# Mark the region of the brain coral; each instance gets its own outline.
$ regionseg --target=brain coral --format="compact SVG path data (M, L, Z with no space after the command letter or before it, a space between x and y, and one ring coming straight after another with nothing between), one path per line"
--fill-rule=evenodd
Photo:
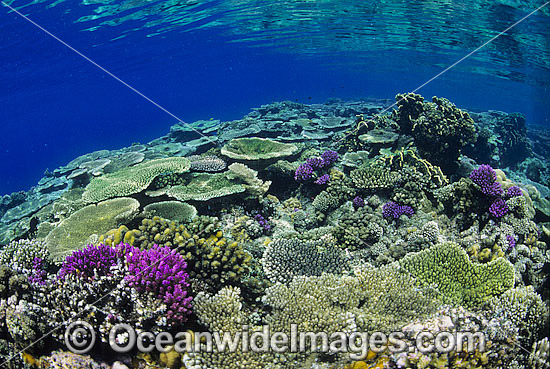
M124 168L118 171L92 179L86 188L82 198L86 203L95 203L109 198L127 196L143 191L150 185L157 176L168 173L180 173L187 172L190 167L190 163L188 159L181 157L165 158L152 160L130 167Z
M502 257L485 264L475 264L470 261L465 251L458 245L451 242L446 243L438 244L430 248L417 253L408 255L400 261L401 267L414 276L422 286L428 286L435 285L446 302L459 304L468 307L476 307L490 298L501 294L513 287L514 283L514 269L511 263Z

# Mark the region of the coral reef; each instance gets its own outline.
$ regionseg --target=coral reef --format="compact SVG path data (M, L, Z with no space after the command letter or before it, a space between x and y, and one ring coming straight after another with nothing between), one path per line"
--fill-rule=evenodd
M449 302L469 307L478 306L493 296L498 296L514 286L514 269L511 263L503 258L499 258L486 264L474 264L469 260L466 252L458 245L454 243L442 243L417 253L408 255L399 262L401 267L413 275L424 287L435 283L444 300Z
M441 97L428 102L418 94L399 94L392 114L392 100L335 101L308 105L288 101L261 106L243 118L225 122L213 120L174 125L167 134L148 143L86 154L45 174L36 187L0 198L0 345L0 361L26 349L12 360L13 367L59 367L228 369L259 368L283 369L422 368L543 368L548 361L549 272L550 258L550 200L547 130L531 128L520 115L495 112L467 113ZM326 350L246 352L208 349L209 341L201 332L238 334L242 337L261 334L266 329L290 334L295 330L312 334L392 332L401 333L406 350L363 350L359 356L330 347ZM173 345L160 352L113 354L108 347L110 330L120 323L131 325L138 333L183 332L204 351L189 350L179 353ZM486 349L450 349L445 352L421 350L415 345L422 332L454 334L461 332L484 335ZM91 324L98 340L87 356L67 353L64 330L77 319ZM114 340L128 344L127 335L115 331Z

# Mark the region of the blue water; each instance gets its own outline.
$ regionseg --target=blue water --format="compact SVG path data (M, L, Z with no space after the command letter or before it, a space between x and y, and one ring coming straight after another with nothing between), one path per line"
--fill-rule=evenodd
M135 1L15 1L8 2L33 20L185 121L214 118L225 120L238 119L258 105L281 100L294 100L305 103L322 102L329 98L351 99L364 97L393 98L396 93L413 90L541 5L542 1L523 2L471 1L437 2L421 0L415 1ZM80 155L94 150L119 148L135 142L146 142L166 133L175 120L19 16L0 5L0 122L2 126L0 157L0 194L27 189L36 183L46 168L53 169ZM471 109L517 111L526 115L528 124L550 124L550 5L418 91L425 96L445 96L459 106Z

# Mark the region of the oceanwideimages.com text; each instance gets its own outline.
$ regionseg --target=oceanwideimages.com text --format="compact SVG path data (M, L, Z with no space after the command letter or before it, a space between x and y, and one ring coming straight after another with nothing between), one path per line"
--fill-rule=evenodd
M348 353L353 360L364 358L370 350L375 353L387 351L394 353L417 350L423 353L433 352L446 353L452 351L485 352L485 336L479 332L440 332L435 335L427 331L419 332L412 341L407 340L403 332L393 332L388 334L381 332L355 332L351 333L339 332L328 333L322 332L299 332L296 324L292 324L289 332L271 332L269 326L255 327L252 331L248 325L243 325L241 331L233 332L189 332L167 333L138 332L128 324L117 324L109 332L109 347L117 353L126 353L136 349L140 352L165 352L173 350L177 352L270 352L283 353L287 352L302 353L314 352L323 353ZM85 353L91 350L95 343L95 333L88 323L79 321L71 324L65 332L65 342L68 349L76 353Z

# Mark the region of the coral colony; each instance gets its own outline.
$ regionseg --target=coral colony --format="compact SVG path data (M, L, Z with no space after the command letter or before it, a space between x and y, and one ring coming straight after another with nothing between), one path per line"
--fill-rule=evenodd
M383 111L388 102L336 102L308 105L285 102L263 106L241 120L221 122L215 131L200 124L197 129L219 143L218 148L187 140L190 132L177 123L164 138L118 150L93 152L52 171L31 191L2 197L0 203L0 331L0 360L12 359L13 367L74 368L116 368L145 367L203 369L269 368L273 369L442 368L543 368L548 355L550 231L548 227L550 165L538 157L550 157L544 145L531 147L518 116L499 112L477 113L475 123L469 114L442 97L427 101L417 94L398 95L395 111L367 117L366 112ZM342 352L207 352L208 341L196 339L196 332L251 335L267 326L271 332L291 333L291 322L303 333L402 332L405 351L370 352L354 357ZM187 331L203 350L140 353L137 347L121 356L113 353L109 334L121 323L150 336ZM485 336L489 350L427 352L416 349L416 332L476 332ZM65 338L65 329L76 316L89 324L97 335L96 343L86 355L72 353ZM319 141L302 136L305 124L315 131ZM478 162L468 176L460 176L471 162ZM127 335L114 333L116 343L127 342ZM356 122L359 111L370 123ZM256 137L249 137L252 118ZM287 117L316 116L312 120Z

